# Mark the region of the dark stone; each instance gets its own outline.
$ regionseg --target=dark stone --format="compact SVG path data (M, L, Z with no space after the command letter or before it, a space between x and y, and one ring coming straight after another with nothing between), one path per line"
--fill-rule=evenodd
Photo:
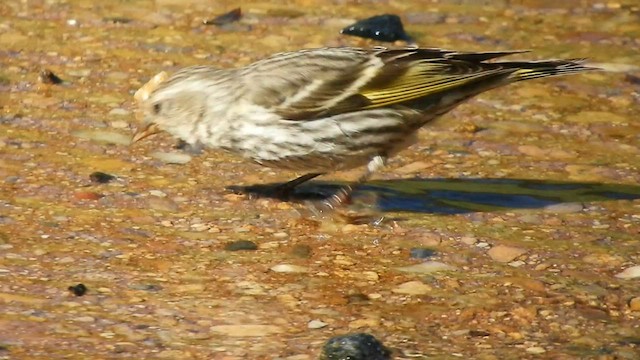
M69 286L68 290L72 292L74 295L78 296L82 296L86 293L88 289L87 288L84 284L81 283L73 286Z
M204 25L212 25L221 26L235 22L240 19L242 15L241 8L236 8L227 13L218 16L212 19L202 21Z
M107 183L115 179L116 179L116 177L112 175L106 173L100 172L95 172L91 174L90 173L89 177L92 182L102 184Z
M436 251L431 249L425 248L413 248L411 249L410 250L410 256L411 258L420 259L424 259L435 256L436 255Z
M303 258L310 258L312 253L312 249L309 245L303 244L297 244L296 246L295 244L291 250L291 254L296 257Z
M323 348L322 352L319 358L321 360L390 360L390 351L379 341L372 335L364 333L357 333L333 337L327 341Z
M348 304L364 304L369 303L370 299L366 294L360 293L353 293L355 294L350 294L346 296Z
M103 18L103 21L107 23L120 24L127 24L133 21L131 20L133 19L123 17L115 16L111 17L107 17Z
M258 247L254 242L246 240L241 240L239 241L231 242L227 244L226 245L224 249L228 251L233 251L252 250L256 250L259 248Z
M64 81L60 78L50 70L46 69L43 69L39 74L38 79L41 83L46 84L60 84Z
M129 285L129 288L136 290L140 290L144 291L155 292L162 290L164 288L160 285L154 284L146 284L142 283L140 284L133 284Z
M396 15L384 14L361 20L341 30L342 34L355 36L372 39L385 42L393 42L398 40L411 41L412 39L405 33L403 25L400 18Z
M468 334L472 337L486 337L491 335L489 332L481 330L470 330Z

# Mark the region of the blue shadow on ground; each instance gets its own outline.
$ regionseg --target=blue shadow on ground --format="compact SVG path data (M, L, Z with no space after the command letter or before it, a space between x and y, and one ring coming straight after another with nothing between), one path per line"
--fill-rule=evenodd
M572 182L514 179L473 179L417 179L374 181L358 186L354 193L355 198L369 194L375 194L378 209L387 212L407 212L445 214L459 214L473 212L496 211L514 209L539 208L562 203L574 203L640 199L640 186L581 182ZM346 184L330 182L313 181L300 186L288 197L288 201L318 200L329 197ZM238 191L254 196L278 198L268 190L279 184L268 184L243 187L233 187Z

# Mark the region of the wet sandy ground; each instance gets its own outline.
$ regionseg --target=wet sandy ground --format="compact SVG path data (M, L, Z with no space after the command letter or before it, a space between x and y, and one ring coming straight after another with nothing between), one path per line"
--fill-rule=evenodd
M469 1L372 1L356 2L298 0L284 6L281 2L139 1L6 1L0 7L0 359L114 358L133 359L315 359L329 337L352 332L370 332L392 349L396 359L432 358L515 359L634 359L640 356L640 199L639 173L640 11L633 1L608 2L506 1L482 5ZM126 144L136 124L133 93L156 73L202 63L226 67L242 66L274 52L309 47L346 45L373 46L379 43L340 35L339 30L359 19L382 13L400 14L408 32L420 45L465 50L533 49L520 58L587 58L608 71L523 83L487 93L447 115L438 125L420 132L420 142L394 159L388 169L356 193L360 203L386 220L378 226L314 217L305 204L228 193L226 186L284 182L297 175L261 168L219 151L189 154L175 148L175 140L163 135L131 148ZM328 193L355 174L343 173L326 176L300 193ZM242 5L243 20L225 28L202 25L202 21ZM65 82L58 84L43 82L42 70L50 70ZM89 289L84 296L75 296L68 288L81 282ZM97 171L116 177L103 184Z

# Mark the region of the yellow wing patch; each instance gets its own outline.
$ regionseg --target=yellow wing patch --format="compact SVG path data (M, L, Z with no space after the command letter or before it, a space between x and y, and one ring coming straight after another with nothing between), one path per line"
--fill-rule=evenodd
M411 64L406 72L397 78L386 84L369 88L365 87L358 93L367 98L370 102L365 108L376 108L413 100L445 91L451 91L483 78L487 78L502 74L508 74L515 70L491 67L490 69L480 67L475 69L472 68L456 69L449 64L438 63L426 61L418 61Z

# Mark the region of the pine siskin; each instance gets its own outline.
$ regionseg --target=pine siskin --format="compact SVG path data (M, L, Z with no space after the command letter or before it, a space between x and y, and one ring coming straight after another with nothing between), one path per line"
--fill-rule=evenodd
M366 165L366 171L359 181L366 181L371 174L383 166L387 159L414 142L417 130L472 97L488 90L518 81L580 72L593 69L582 65L583 60L559 60L486 62L493 59L523 51L459 52L426 48L388 49L322 48L277 54L242 68L221 70L206 66L196 66L183 69L158 85L140 104L144 123L133 136L133 143L162 130L193 144L200 143L208 147L228 150L264 166L306 172L307 174L284 185L282 189L287 190L324 173Z

